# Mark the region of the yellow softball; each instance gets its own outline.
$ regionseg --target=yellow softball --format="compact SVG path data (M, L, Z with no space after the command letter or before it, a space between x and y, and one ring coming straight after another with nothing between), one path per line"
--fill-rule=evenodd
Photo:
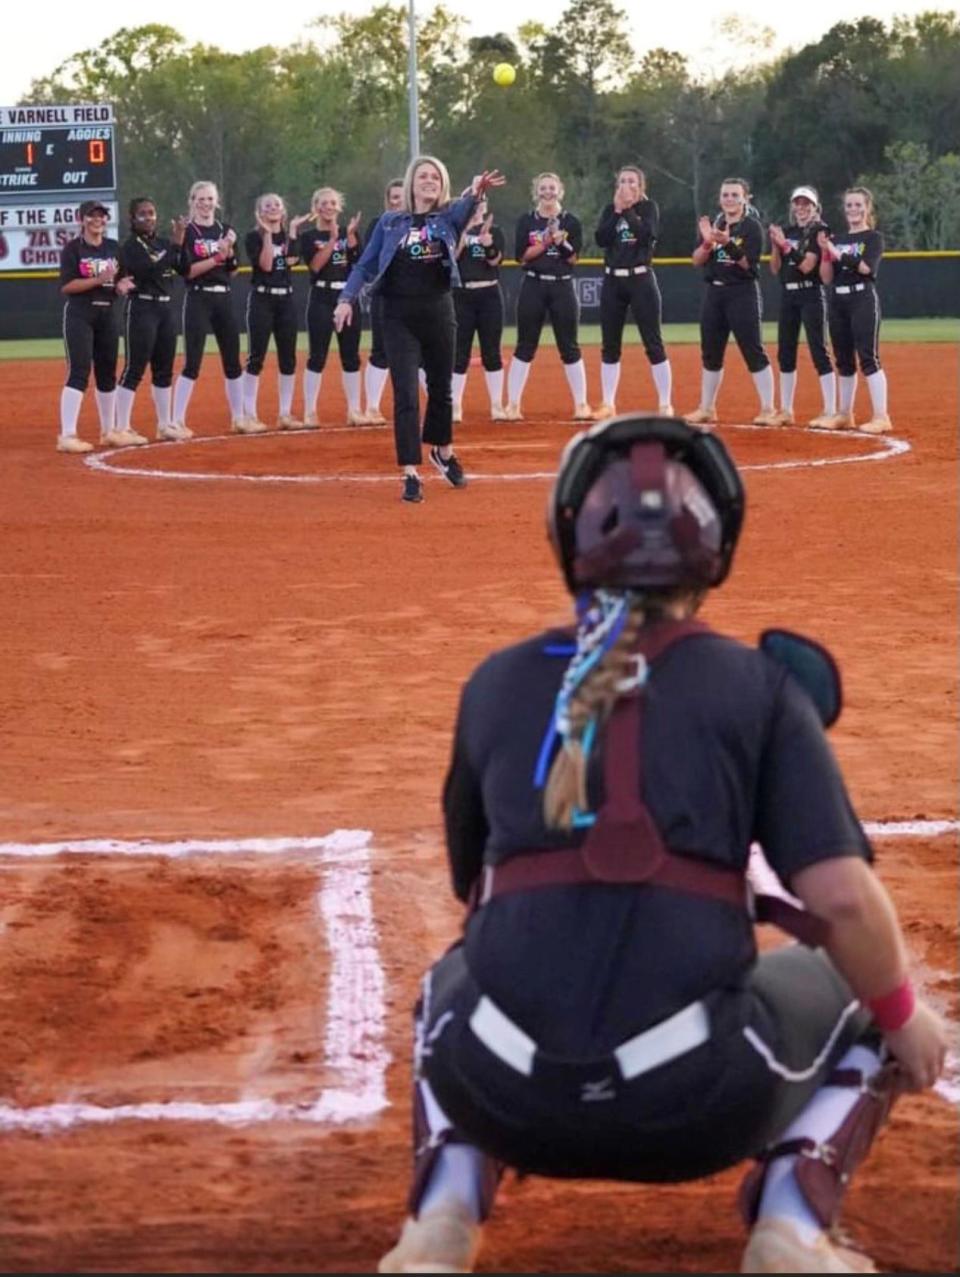
M493 70L493 79L498 86L507 87L513 84L516 78L516 70L510 63L498 63Z

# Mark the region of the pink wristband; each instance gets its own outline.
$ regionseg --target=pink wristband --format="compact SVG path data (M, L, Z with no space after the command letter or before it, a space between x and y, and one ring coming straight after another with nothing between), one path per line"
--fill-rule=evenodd
M877 1026L882 1032L894 1032L903 1027L912 1016L915 1006L915 995L908 977L897 988L886 994L875 998L863 1000L866 1008L870 1011Z

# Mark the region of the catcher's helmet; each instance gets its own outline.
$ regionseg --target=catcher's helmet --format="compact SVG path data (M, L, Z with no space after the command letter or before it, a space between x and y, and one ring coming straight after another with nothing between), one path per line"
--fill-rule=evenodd
M548 506L548 533L571 593L591 588L629 588L712 587L720 584L728 574L743 519L745 496L741 478L723 443L717 437L672 419L635 414L611 419L575 436L565 449Z

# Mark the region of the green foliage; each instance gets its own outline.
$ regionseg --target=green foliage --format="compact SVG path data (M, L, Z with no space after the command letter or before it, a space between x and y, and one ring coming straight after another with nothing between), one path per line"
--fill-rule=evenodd
M837 24L817 41L777 59L769 55L770 32L731 18L721 24L720 37L750 56L745 68L707 77L695 75L682 55L662 48L636 56L628 38L625 15L612 0L568 0L558 20L524 22L515 31L465 38L463 20L440 4L418 22L417 41L422 147L446 160L457 191L482 167L498 166L511 180L495 200L497 217L507 228L528 205L530 178L544 169L562 174L569 208L580 215L589 234L621 164L638 163L647 171L650 194L661 204L661 254L689 253L697 215L715 211L718 182L732 172L750 178L760 213L782 219L791 188L800 181L819 186L828 218L839 219L839 193L866 172L891 247L956 245L960 240L958 140L960 136L960 23L954 12L930 12L886 26L871 16ZM118 111L121 197L149 192L167 215L183 209L189 184L201 176L218 182L227 215L245 229L257 194L275 189L299 212L319 184L335 185L368 220L379 211L385 181L402 173L408 156L406 4L384 1L362 16L324 17L311 24L311 38L283 48L263 47L240 55L186 42L174 29L157 23L122 28L96 49L80 51L32 87L29 101L111 101ZM507 90L492 83L492 67L502 60L517 66L517 81Z

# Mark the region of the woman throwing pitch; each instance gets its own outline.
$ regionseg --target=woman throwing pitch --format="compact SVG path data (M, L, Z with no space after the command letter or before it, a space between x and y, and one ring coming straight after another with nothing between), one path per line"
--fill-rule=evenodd
M522 420L522 396L532 363L537 351L544 321L549 317L573 400L573 420L593 420L593 414L587 401L586 371L578 342L579 305L573 282L573 267L582 248L583 234L580 221L561 206L565 187L555 173L541 173L532 182L533 210L521 216L516 227L515 257L521 266L523 276L517 306L517 344L508 374L508 402L506 420Z
M427 403L422 432L422 441L430 445L429 460L452 487L465 487L467 480L452 447L452 401L451 388L456 328L450 283L460 281L456 260L458 239L487 188L502 186L505 180L495 169L476 176L466 195L451 203L449 177L445 166L433 156L420 156L411 161L404 179L404 209L396 213L384 212L350 276L333 315L337 331L353 322L354 306L365 283L382 292L385 339L394 397L394 427L397 461L403 472L402 500L412 503L423 501L423 486L417 470L422 458L418 371L422 362L427 380Z
M595 415L599 420L616 414L616 393L620 379L623 332L628 313L632 314L640 333L656 389L659 416L673 416L671 366L664 347L661 332L662 299L652 266L652 258L659 227L658 205L647 196L645 173L635 166L624 166L618 173L612 202L604 208L596 232L597 243L604 249L604 276L600 300L602 340L601 384L603 402Z

